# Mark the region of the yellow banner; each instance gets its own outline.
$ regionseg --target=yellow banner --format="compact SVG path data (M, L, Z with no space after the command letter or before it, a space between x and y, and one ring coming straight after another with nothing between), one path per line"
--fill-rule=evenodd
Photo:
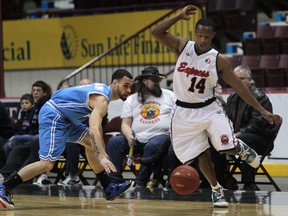
M113 47L160 17L169 12L169 10L159 10L155 11L135 12L87 16L64 18L57 18L13 21L5 21L3 25L3 33L4 47L3 51L4 59L4 70L54 68L79 67L86 63L95 57ZM159 50L159 44L151 37L147 42L143 34L151 34L151 32L146 32L137 37L128 45L116 51L112 54L120 57L120 62L124 55L131 55L131 62L135 54L140 54L139 61L153 62L154 53L161 52L169 52L166 50ZM145 60L147 54L149 58Z

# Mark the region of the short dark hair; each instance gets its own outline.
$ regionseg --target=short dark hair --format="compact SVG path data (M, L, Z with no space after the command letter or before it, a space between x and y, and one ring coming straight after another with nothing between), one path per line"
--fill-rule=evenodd
M121 79L126 76L131 79L133 79L133 75L132 77L131 73L124 69L118 69L113 73L111 81L111 84L115 78L117 80Z
M34 104L34 99L32 95L27 93L23 95L22 95L20 99L20 104L22 100L27 100L31 102L31 104Z
M37 87L43 88L42 89L44 93L48 93L46 94L48 95L52 94L52 90L50 86L51 85L49 85L43 81L41 80L37 80L39 81L34 82L32 86L32 88L36 86Z
M200 25L212 27L214 33L215 31L215 23L212 19L208 18L202 18L198 20L196 24L195 29L197 29L198 25Z

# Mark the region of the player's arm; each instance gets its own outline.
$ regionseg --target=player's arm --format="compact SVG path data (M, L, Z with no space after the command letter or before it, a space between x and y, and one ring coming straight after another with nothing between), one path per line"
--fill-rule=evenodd
M168 32L168 29L180 20L188 20L190 19L190 15L195 14L196 9L198 8L192 5L189 5L184 8L181 12L169 18L161 23L152 30L152 34L155 38L157 40L162 44L174 52L178 54L181 52L185 45L187 41L187 39L175 36Z
M91 142L93 149L95 149L99 157L106 157L108 158L107 154L105 150L105 146L103 138L103 131L101 123L108 110L108 102L106 98L104 96L94 94L96 95L90 95L89 105L93 110L90 115L89 120L89 131Z
M280 118L279 118L268 111L263 107L261 105L252 94L248 88L235 74L233 70L233 68L229 60L224 56L220 54L219 54L217 59L218 71L219 71L221 75L223 80L232 87L239 96L250 105L260 112L263 117L270 123L272 124L274 122L278 124L280 123Z
M123 135L124 135L128 142L130 146L134 145L135 143L135 137L133 136L133 132L131 127L133 119L132 117L124 117L126 118L122 118L121 131Z

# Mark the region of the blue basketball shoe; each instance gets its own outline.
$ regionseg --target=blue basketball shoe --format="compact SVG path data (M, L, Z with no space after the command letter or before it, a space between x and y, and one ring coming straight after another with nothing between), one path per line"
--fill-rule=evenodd
M5 209L14 209L14 204L11 200L10 197L10 193L7 191L5 186L1 184L0 185L0 208Z
M110 183L108 186L105 190L106 200L111 201L112 201L119 197L127 191L132 185L133 181L127 181L129 182L117 183Z

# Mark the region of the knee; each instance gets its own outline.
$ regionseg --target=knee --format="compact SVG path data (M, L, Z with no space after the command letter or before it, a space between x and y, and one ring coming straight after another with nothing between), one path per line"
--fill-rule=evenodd
M54 161L44 160L46 161L42 160L41 163L44 171L45 169L45 172L48 172L52 170L54 166L55 162Z
M129 145L125 138L121 135L117 136L115 136L110 138L107 143L107 149L108 153L111 152L116 153L114 152L122 153L126 152L127 148L129 151Z

